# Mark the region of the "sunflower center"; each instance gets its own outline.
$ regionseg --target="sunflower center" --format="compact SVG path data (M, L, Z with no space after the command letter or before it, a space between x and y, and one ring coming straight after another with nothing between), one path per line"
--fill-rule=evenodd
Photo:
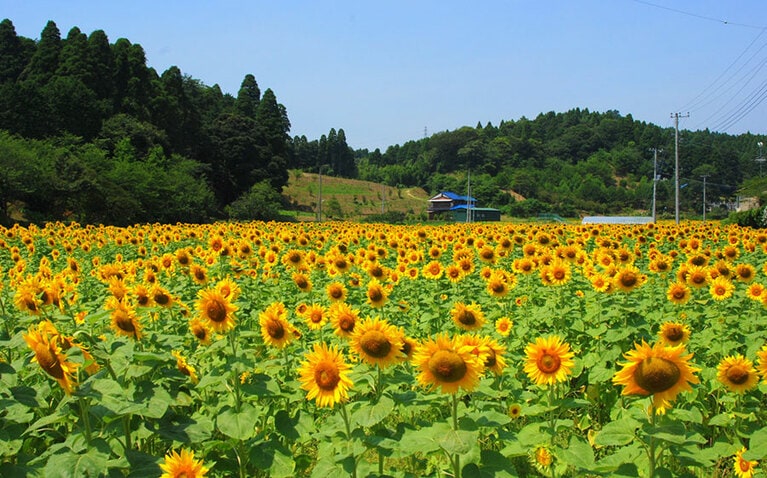
M350 332L354 329L356 321L353 317L344 316L339 319L338 323L340 329L346 332Z
M673 294L672 294L674 298L679 300L683 299L686 295L686 291L682 288L676 288L673 292Z
M640 387L652 394L665 391L677 384L681 376L681 372L678 366L673 362L664 358L658 357L648 357L638 365L634 374L634 378Z
M749 372L741 366L735 365L728 368L726 372L726 376L729 382L736 385L740 385L746 383L749 377Z
M206 314L209 319L214 322L220 323L226 320L227 314L226 308L222 302L218 301L210 301L207 305L206 310Z
M475 315L471 311L465 310L457 314L457 318L460 323L464 325L469 326L475 325L477 321Z
M385 334L376 330L371 330L363 335L360 339L360 347L366 354L376 358L383 358L387 357L392 347L391 343Z
M42 344L37 344L35 347L35 355L39 364L43 370L45 370L48 374L57 379L64 379L64 372L60 362L55 353L51 349L51 348Z
M547 353L543 353L536 361L538 369L544 373L549 374L553 373L559 370L561 363L561 359L556 355L552 355Z
M439 382L452 383L459 381L467 374L467 366L464 360L455 352L447 350L439 350L432 355L428 362L428 367L430 371Z
M330 290L330 294L331 298L337 300L342 298L343 296L343 290L339 288L333 288Z
M308 283L307 279L303 277L300 277L296 279L296 284L300 289L304 289L308 287Z
M338 369L333 364L327 363L320 363L315 369L314 378L318 388L327 391L334 391L340 381L340 375Z
M159 305L162 306L169 304L170 298L167 294L163 293L157 293L154 297L155 302Z
M495 352L491 349L490 349L487 357L485 360L484 364L486 368L491 368L495 366L497 362L497 357Z
M126 332L133 333L135 332L135 327L130 317L126 313L121 311L117 311L115 318L115 323L117 327Z
M667 329L664 334L667 340L674 343L678 342L684 338L684 334L681 328L676 326L672 326Z
M368 296L371 301L375 303L379 302L383 300L383 294L381 290L379 289L372 289L368 291Z
M626 287L633 287L637 282L637 275L632 272L625 272L621 277L621 283Z
M492 291L495 293L501 293L505 291L505 284L502 282L497 282L492 285Z
M285 330L283 324L276 320L269 320L266 326L266 330L269 336L273 338L278 340L282 338L285 334Z
M553 276L555 280L560 281L565 279L566 277L566 273L564 270L560 269L555 269L553 272Z
M202 340L206 339L207 334L207 330L203 327L196 327L193 329L193 333L197 339Z

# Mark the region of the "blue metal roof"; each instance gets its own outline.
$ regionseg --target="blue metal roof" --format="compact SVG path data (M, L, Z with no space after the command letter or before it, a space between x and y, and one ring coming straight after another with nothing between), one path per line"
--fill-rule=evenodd
M460 200L468 202L470 201L472 202L476 202L476 199L472 197L464 196L448 191L444 191L440 193L453 200Z

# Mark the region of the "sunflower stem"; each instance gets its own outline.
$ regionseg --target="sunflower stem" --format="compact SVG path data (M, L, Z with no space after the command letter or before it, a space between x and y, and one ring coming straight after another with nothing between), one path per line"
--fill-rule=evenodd
M452 397L452 415L453 427L454 431L458 432L458 420L457 416L458 412L458 401L457 394L453 392ZM460 463L460 456L456 453L451 457L451 461L453 465L453 476L456 478L460 478L461 474Z
M78 402L79 406L85 434L86 440L89 445L91 442L91 428L90 424L89 415L88 405L82 397L78 397Z
M651 433L649 437L649 446L648 450L649 466L649 470L648 477L653 478L656 465L656 443L654 438L655 418L655 409L652 403L649 408L649 419L651 427Z
M123 425L125 437L125 446L126 450L131 449L132 447L132 442L130 424L130 416L126 414L123 418Z
M341 414L344 421L347 439L350 443L352 441L350 420L348 414L345 403L341 403ZM352 474L352 478L357 478L357 464L356 457L351 453L350 455L352 459L353 467Z

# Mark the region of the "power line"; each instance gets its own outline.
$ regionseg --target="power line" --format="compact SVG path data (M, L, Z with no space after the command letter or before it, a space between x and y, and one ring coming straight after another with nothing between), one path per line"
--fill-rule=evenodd
M756 29L765 29L767 27L728 21L721 19L698 14L691 12L670 7L643 0L633 0L634 2L661 9L701 19L718 23L740 27Z
M751 48L756 42L766 31L762 30L730 65L722 71L722 73L710 84L706 87L686 105L679 109L684 110L695 111L711 103L715 100L722 96L725 92L718 94L714 93L719 90L729 83L759 52L767 46L765 42L759 49L722 83L714 89L711 93L704 97L709 89L713 88L729 71L733 69L740 60Z

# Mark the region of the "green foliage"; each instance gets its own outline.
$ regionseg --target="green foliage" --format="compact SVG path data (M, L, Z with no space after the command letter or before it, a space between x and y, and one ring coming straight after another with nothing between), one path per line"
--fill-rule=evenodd
M744 211L730 213L728 217L722 220L722 224L735 224L746 227L759 228L763 228L767 227L767 221L765 221L765 215L767 212L767 208L760 207Z
M280 218L281 199L279 193L266 181L262 181L252 186L249 191L238 198L227 206L226 210L230 218L234 220L275 220Z

